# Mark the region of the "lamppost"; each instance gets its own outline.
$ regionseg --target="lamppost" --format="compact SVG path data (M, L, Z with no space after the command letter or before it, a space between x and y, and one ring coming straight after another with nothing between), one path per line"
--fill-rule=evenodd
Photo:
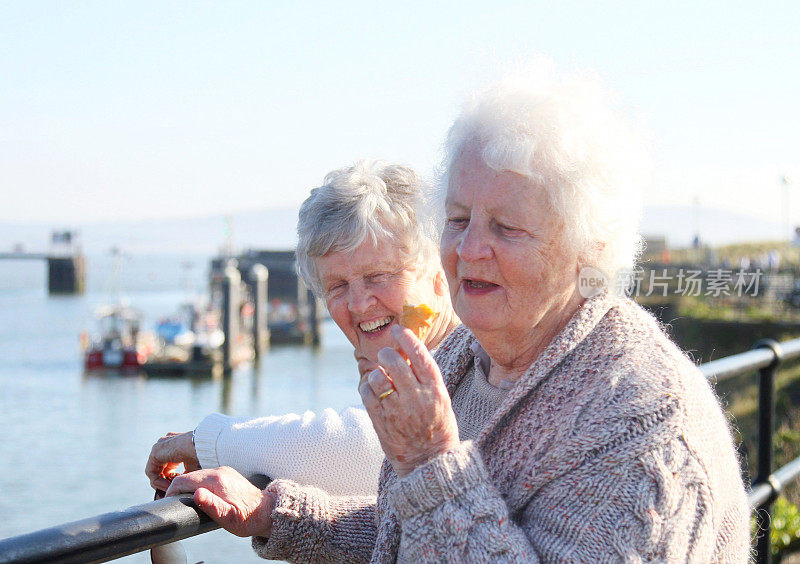
M791 181L788 175L783 175L781 178L781 182L783 186L783 194L784 198L783 207L784 233L788 235L791 242L793 239L793 232L790 228L789 194L789 188Z

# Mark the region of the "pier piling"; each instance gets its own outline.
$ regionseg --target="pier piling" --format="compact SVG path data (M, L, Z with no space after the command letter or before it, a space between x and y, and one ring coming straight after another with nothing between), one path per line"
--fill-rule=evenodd
M225 269L223 283L223 331L224 335L223 350L223 374L230 374L233 367L235 351L239 330L239 317L241 276L236 266L229 264Z
M48 290L50 294L82 294L85 289L85 258L81 255L66 257L48 257Z
M268 312L268 285L269 271L263 264L255 264L252 268L250 274L253 290L254 309L253 334L254 354L257 359L265 351L269 343Z

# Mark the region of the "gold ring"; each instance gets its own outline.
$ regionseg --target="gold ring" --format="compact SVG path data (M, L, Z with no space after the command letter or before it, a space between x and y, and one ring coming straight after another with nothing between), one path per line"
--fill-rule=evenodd
M378 400L381 401L383 400L390 395L395 391L395 388L390 388L390 389L385 392L384 392L378 396Z

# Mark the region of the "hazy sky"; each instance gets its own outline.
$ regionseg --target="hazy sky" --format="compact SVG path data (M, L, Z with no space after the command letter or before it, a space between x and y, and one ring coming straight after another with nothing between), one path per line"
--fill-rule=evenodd
M68 222L200 215L300 203L329 170L364 156L404 161L428 173L439 159L442 140L466 93L496 77L506 67L540 52L553 58L558 67L595 70L619 92L631 112L643 119L654 139L655 183L647 192L646 203L703 204L776 217L783 212L780 176L788 172L794 180L790 204L793 221L800 219L800 2L501 2L246 2L45 2L7 0L0 5L0 220Z

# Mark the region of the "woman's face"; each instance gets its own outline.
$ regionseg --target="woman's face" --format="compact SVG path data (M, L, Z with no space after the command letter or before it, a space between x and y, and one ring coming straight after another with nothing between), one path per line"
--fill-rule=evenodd
M334 252L315 259L327 306L332 318L356 349L356 356L362 356L377 363L377 352L383 348L396 346L390 335L389 328L392 324L398 324L404 303L434 303L434 274L426 275L413 265L408 265L402 252L392 243L373 245L370 241L366 241L351 253Z
M480 332L501 332L512 338L519 336L524 339L532 330L548 331L560 323L564 308L575 292L578 267L578 257L561 243L561 223L551 210L543 188L533 185L523 176L507 171L499 173L490 168L472 151L466 151L455 164L451 172L446 201L446 222L441 242L441 256L455 311L464 324L480 336Z

